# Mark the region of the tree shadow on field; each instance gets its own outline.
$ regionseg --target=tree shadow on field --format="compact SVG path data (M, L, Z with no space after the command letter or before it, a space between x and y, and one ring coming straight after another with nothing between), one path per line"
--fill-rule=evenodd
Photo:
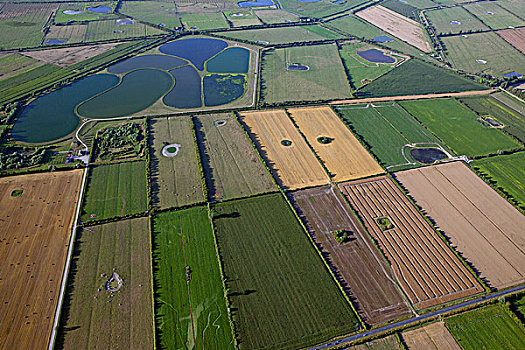
M229 213L215 214L213 217L213 219L233 218L237 218L241 216L239 212L233 212Z
M150 158L150 179L147 180L150 181L151 194L150 192L151 199L151 203L156 206L160 206L160 200L159 195L160 189L159 180L160 182L159 162L159 158L155 155L155 151L153 143L153 138L150 132L150 136L148 142ZM151 130L153 126L158 121L155 120L149 120L150 124L149 126Z
M208 188L208 200L212 200L216 199L217 192L216 181L213 176L213 168L211 165L211 159L204 146L207 139L204 130L203 125L199 118L193 118L195 127L195 131L197 140L197 144L205 177L206 184Z

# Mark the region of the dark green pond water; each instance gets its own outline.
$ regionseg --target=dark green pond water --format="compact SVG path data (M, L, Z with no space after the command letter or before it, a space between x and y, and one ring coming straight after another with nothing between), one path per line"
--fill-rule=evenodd
M171 107L178 108L194 108L202 106L201 97L201 78L195 69L191 66L184 66L170 71L175 80L175 86L163 99L164 104Z
M225 50L207 62L207 70L212 73L248 73L250 53L249 50L243 48L235 47Z
M75 130L79 123L79 119L74 112L74 108L83 101L117 84L119 79L116 76L107 74L98 74L100 75L90 76L63 88L38 98L29 104L23 111L13 127L12 132L12 137L16 140L31 143L41 143L48 142L62 138Z
M170 89L173 83L172 77L167 73L163 71L151 69L140 69L127 74L122 78L122 82L114 88L80 105L77 110L80 116L91 118L110 118L130 115L141 111L153 104L157 100Z
M146 68L156 68L166 70L172 69L181 66L188 64L188 62L179 58L163 55L144 55L130 58L118 63L113 65L108 68L108 72L117 74L126 73L133 70L137 69Z
M204 85L204 98L206 106L217 106L229 103L241 97L244 93L246 79L244 75L238 74L221 75L219 74L212 74L204 77L203 87Z

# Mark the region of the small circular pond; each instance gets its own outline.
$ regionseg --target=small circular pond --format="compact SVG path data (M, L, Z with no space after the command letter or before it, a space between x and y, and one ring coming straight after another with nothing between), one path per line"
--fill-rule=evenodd
M437 148L427 147L423 148L410 148L410 154L413 159L421 163L426 164L431 164L439 160L448 158L446 154L441 150Z
M385 55L383 51L375 49L368 49L370 50L362 51L358 51L357 54L361 57L370 62L377 63L394 63L395 59L391 56Z

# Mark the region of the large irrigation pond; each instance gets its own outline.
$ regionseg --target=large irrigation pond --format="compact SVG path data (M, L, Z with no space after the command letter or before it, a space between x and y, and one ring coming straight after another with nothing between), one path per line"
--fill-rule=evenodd
M13 127L12 136L15 140L30 143L45 143L60 139L70 134L78 127L81 118L103 119L130 116L138 113L158 102L169 108L182 109L191 109L224 105L232 102L243 96L246 91L250 59L250 50L240 47L230 47L226 41L206 38L179 39L165 44L158 48L160 54L147 54L130 58L108 67L107 72L94 75L42 96L31 102L23 111Z

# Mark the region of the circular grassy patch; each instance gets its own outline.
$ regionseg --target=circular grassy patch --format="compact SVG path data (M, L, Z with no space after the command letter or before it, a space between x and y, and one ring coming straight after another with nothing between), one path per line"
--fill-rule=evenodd
M292 141L285 139L284 138L281 142L281 146L282 145L287 147L292 145Z
M17 197L22 195L23 191L23 189L15 189L17 190L13 190L11 193L12 198L13 197Z

